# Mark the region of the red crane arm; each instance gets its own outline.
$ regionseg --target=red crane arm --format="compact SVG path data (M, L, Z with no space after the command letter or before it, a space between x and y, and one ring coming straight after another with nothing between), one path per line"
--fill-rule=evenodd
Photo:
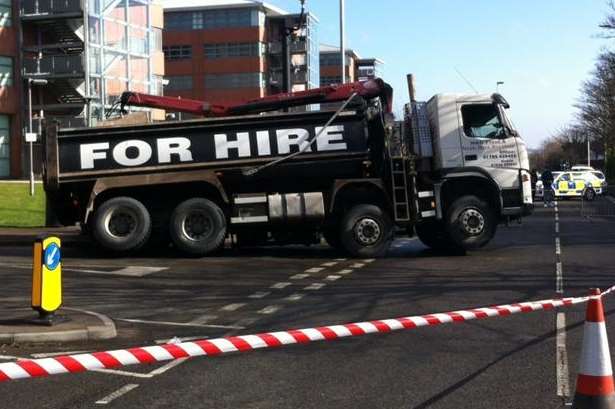
M390 112L392 108L392 88L379 78L368 81L334 85L292 93L284 93L251 100L244 103L228 105L218 105L196 100L172 97L158 96L132 92L126 92L122 94L121 101L122 110L125 106L135 106L162 109L187 113L202 116L212 116L216 117L240 115L278 110L295 106L343 101L355 94L366 99L370 99L380 97L386 110Z

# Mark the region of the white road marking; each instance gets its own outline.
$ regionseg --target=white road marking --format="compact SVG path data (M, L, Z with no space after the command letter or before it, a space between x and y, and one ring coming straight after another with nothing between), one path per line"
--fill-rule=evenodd
M350 266L350 267L354 269L361 268L363 268L365 265L365 263L355 263Z
M199 324L183 323L164 321L157 321L136 319L116 318L116 320L121 321L135 323L158 325L174 326L187 327L214 328L223 329L245 329L244 327L234 326L221 325L207 324Z
M339 275L330 275L325 278L326 281L335 281L343 277Z
M5 355L0 355L0 360L16 360L25 359L20 357L15 356Z
M285 300L293 302L301 300L305 295L306 294L299 293L295 293L285 298Z
M304 290L319 290L326 286L326 284L324 283L314 283L304 288Z
M345 258L336 258L338 259L334 259L334 261L341 262L347 261L347 259Z
M246 305L246 303L231 303L233 304L229 304L219 309L222 311L232 312L236 311L240 309Z
M274 284L269 288L276 289L283 289L293 284L289 282L279 282Z
M557 221L555 224L555 233L559 234L560 230L559 232L559 224Z
M555 239L555 247L556 247L555 251L556 255L561 255L561 244L560 239L561 238L557 237Z
M305 269L305 273L317 273L325 269L321 267L313 267L315 268L310 268L306 270ZM31 268L30 266L29 268Z
M570 396L569 373L566 339L566 318L565 313L559 312L556 316L556 359L557 365L556 369L557 385L557 396L566 398Z
M179 337L176 337L168 339L163 339L155 340L155 343L159 345L164 344L168 344L172 341L176 341L183 342L196 340L207 339L210 337L208 336L203 335L204 336Z
M71 355L85 353L90 352L88 351L83 350L79 350L77 351L65 351L46 353L39 353L31 354L32 357L37 359L65 355Z
M149 379L162 374L184 362L188 358L181 358L172 361L148 373L142 373L125 371L121 370L111 369L98 369L92 370L96 372L129 377L144 379Z
M562 295L564 291L563 280L563 272L562 263L557 261L556 266L556 293Z
M342 275L347 275L352 273L355 270L351 269L343 269L345 270L341 270L336 273Z
M282 309L282 307L277 305L270 305L272 306L268 306L258 311L259 315L260 314L268 315L273 314Z
M372 263L376 260L374 259L366 259L361 261L365 262L363 263Z
M291 280L301 280L310 277L310 275L309 274L301 273L300 274L296 274L290 277Z
M207 314L196 317L188 323L193 324L202 325L212 321L218 318L216 315Z
M136 388L140 385L137 384L128 384L101 399L95 402L95 404L102 405L106 405L110 403L114 400L118 398Z
M338 264L338 262L334 262L336 261L332 262L326 262L321 264L320 266L325 267L332 267Z
M260 292L256 292L250 295L248 298L255 299L261 299L271 294L271 292L265 291L258 291Z
M94 274L115 276L136 277L144 277L151 274L163 271L169 269L166 267L148 267L130 266L125 268L111 271L107 271L64 267L64 271L83 273L90 274Z

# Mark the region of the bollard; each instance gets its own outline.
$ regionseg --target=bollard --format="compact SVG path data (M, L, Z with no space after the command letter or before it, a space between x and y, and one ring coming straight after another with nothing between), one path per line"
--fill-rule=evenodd
M33 257L32 293L31 304L32 308L39 313L39 317L33 320L34 323L50 326L60 321L54 314L60 307L62 303L62 284L61 243L60 239L56 237L49 237L44 239L37 239L34 244Z

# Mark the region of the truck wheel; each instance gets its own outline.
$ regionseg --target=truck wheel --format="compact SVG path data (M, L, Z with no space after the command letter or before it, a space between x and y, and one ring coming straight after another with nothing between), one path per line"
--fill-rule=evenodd
M418 237L421 242L428 247L435 250L446 250L456 248L450 237L443 222L435 220L426 220L416 225L415 230Z
M202 198L194 198L185 201L177 206L171 215L170 222L169 232L174 245L181 251L194 256L204 256L217 250L223 245L226 235L227 228L225 215L220 207L212 201Z
M342 219L340 231L340 242L342 248L355 257L381 257L385 255L392 239L393 225L389 216L380 208L375 205L356 205L348 211Z
M104 202L96 211L93 218L92 227L92 234L95 240L104 248L116 252L130 252L139 250L146 244L151 234L152 226L150 215L146 207L139 201L135 199L127 197L117 197Z
M453 243L464 250L471 250L480 248L486 245L494 236L497 228L495 215L487 203L475 196L464 196L454 201L448 212L447 217L447 231Z

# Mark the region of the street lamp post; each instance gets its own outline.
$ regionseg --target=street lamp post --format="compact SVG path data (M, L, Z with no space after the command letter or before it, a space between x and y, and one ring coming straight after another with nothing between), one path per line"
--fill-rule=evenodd
M504 85L504 82L502 81L498 81L496 84L496 92L500 93L499 92L499 87L502 85Z
M36 85L41 86L47 85L48 81L43 79L37 79L27 78L28 88L28 100L29 124L28 131L30 135L27 139L29 146L30 189L30 196L34 196L35 189L34 188L34 175L33 152L33 143L34 141L31 135L34 134L33 125L32 98L32 85Z
M341 59L342 65L341 63L342 71L341 80L342 84L346 83L346 65L345 46L346 48L345 41L345 0L340 0L340 47Z

